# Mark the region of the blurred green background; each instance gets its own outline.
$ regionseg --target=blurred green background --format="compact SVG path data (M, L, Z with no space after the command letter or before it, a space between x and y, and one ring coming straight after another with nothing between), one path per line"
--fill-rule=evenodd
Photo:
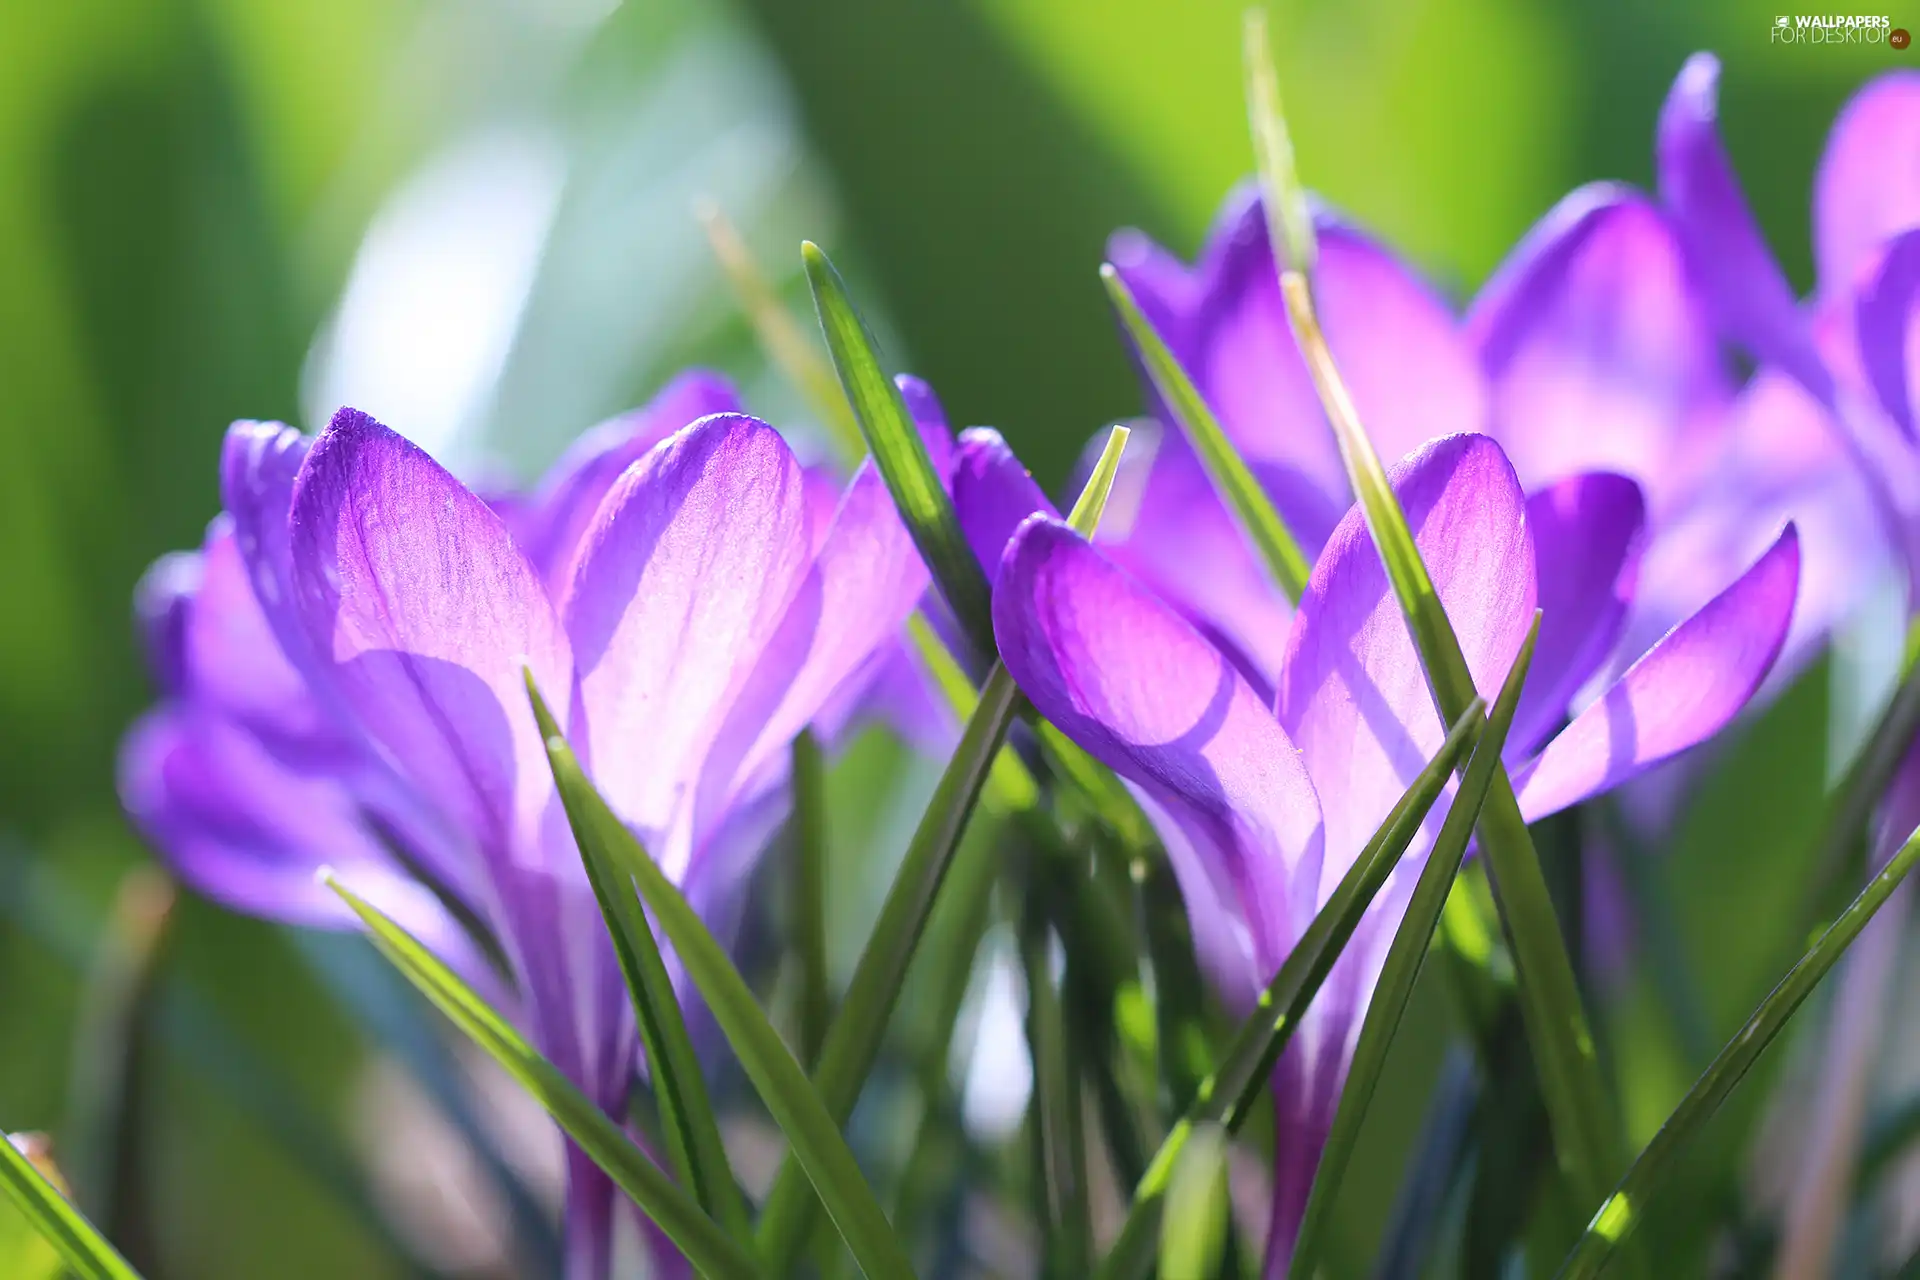
M693 204L715 198L805 306L792 273L802 235L836 254L897 364L931 378L956 422L1000 425L1047 482L1058 481L1090 432L1139 403L1094 274L1108 232L1131 223L1189 255L1250 156L1239 88L1239 0L411 0L0 0L0 1126L53 1129L79 1165L103 1151L93 1193L154 1277L416 1275L427 1262L367 1206L368 1099L392 1096L391 1042L368 1029L379 987L352 942L307 939L185 899L176 908L149 999L117 989L114 938L137 940L140 899L121 878L148 858L119 815L112 786L116 738L150 695L128 621L134 579L158 553L194 544L216 505L215 450L230 419L278 417L315 429L346 398L478 474L529 475L592 421L644 398L673 367L703 360L735 374L762 413L805 429L798 401L766 371L706 249ZM1464 299L1558 194L1594 177L1650 183L1652 124L1670 78L1695 48L1722 54L1724 130L1768 233L1800 285L1809 283L1807 185L1833 110L1896 51L1769 47L1770 12L1732 1L1347 0L1285 4L1273 18L1281 71L1305 177ZM1742 768L1710 784L1660 877L1673 887L1715 1029L1730 1030L1799 939L1767 934L1804 884L1792 861L1817 823L1827 697L1818 672L1736 750ZM1630 1116L1643 1137L1700 1065L1662 1029L1644 974L1618 989L1609 1023L1637 1046L1623 1060ZM1439 1048L1407 1050L1359 1181L1390 1197L1400 1151L1386 1131L1416 1123ZM76 1044L116 1044L123 1007L138 1007L129 1107L102 1120L100 1098L121 1098ZM1363 1244L1385 1210L1347 1196L1347 1239ZM1736 1143L1759 1106L1721 1126Z

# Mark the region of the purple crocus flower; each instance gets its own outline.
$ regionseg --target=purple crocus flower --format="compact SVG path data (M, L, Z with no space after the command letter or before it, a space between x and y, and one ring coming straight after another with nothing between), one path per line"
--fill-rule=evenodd
M1316 212L1321 250L1314 286L1329 343L1382 457L1398 457L1433 435L1481 431L1502 443L1535 506L1543 582L1562 582L1561 556L1613 556L1631 584L1632 608L1617 617L1572 620L1546 600L1542 658L1562 644L1595 644L1601 666L1616 673L1760 553L1789 518L1801 527L1810 577L1788 646L1792 669L1859 600L1889 555L1869 483L1829 426L1827 407L1772 363L1742 385L1735 377L1709 288L1689 252L1686 223L1668 205L1620 184L1595 184L1568 195L1525 237L1459 320L1427 285L1371 238L1322 209ZM1284 316L1260 200L1251 186L1231 196L1197 263L1188 267L1135 231L1115 236L1109 255L1189 371L1311 555L1351 499L1342 465ZM1169 432L1151 461L1135 461L1139 516L1106 527L1113 555L1188 609L1218 626L1268 672L1276 665L1289 606L1269 585L1183 438ZM1622 479L1634 482L1645 505L1636 510ZM1562 530L1545 537L1549 511Z
M587 437L531 496L490 505L403 438L358 411L343 409L316 441L276 425L240 423L230 432L223 468L226 512L196 559L164 561L141 595L170 698L128 735L122 791L132 813L189 883L241 909L307 924L342 922L311 874L325 862L461 964L474 960L439 904L405 873L417 869L488 925L509 957L521 1016L547 1055L611 1114L622 1114L638 1048L630 1008L526 703L523 668L540 684L603 793L718 932L730 930L749 864L782 811L786 744L830 703L845 703L927 587L927 574L869 462L836 499L810 477L772 427L735 412L725 384L700 374L674 384L647 411ZM569 1149L568 1274L599 1279L612 1270L618 1214L613 1185L580 1153Z
M1360 511L1351 508L1332 529L1285 635L1272 693L1187 613L1060 522L997 436L968 433L955 470L955 502L977 548L989 554L1027 510L994 566L993 617L1002 660L1039 711L1133 786L1161 834L1187 903L1202 960L1227 997L1244 1008L1293 946L1374 830L1445 736L1414 648ZM1788 632L1799 575L1799 541L1790 526L1744 575L1660 641L1557 734L1513 733L1506 759L1524 815L1535 820L1610 788L1718 731L1744 707L1777 659ZM1493 439L1466 433L1426 443L1393 472L1393 481L1479 690L1496 693L1539 605L1589 617L1617 606L1632 587L1609 571L1551 581L1541 535L1555 533ZM1284 1272L1369 998L1436 823L1431 825L1368 911L1276 1070L1278 1162L1268 1273ZM1560 688L1569 650L1549 652L1542 640L1529 685Z

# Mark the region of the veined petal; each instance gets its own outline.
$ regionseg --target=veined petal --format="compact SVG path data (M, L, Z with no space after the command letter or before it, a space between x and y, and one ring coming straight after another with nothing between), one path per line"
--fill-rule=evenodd
M696 369L678 375L642 408L618 416L587 431L574 442L547 473L515 526L521 531L523 551L538 568L555 597L561 592L579 546L606 496L623 472L665 439L694 422L711 414L740 412L743 404L731 382L719 374Z
M860 467L840 503L819 552L729 712L703 773L697 832L717 825L748 783L784 754L794 737L826 708L837 691L868 667L869 660L893 643L930 584L930 576L871 456Z
M363 413L343 408L311 451L295 491L290 522L296 603L308 635L342 699L364 730L455 826L471 834L495 859L538 856L540 818L553 792L539 733L526 703L523 667L546 689L572 689L570 649L534 569L513 544L498 516L425 453Z
M1920 73L1902 69L1878 76L1858 91L1835 119L1816 178L1813 212L1815 258L1822 295L1840 298L1852 295L1885 240L1920 224L1920 171L1913 159L1920 154Z
M1601 669L1623 632L1645 538L1645 506L1639 486L1624 476L1601 472L1577 475L1527 498L1527 519L1534 543L1541 624L1533 661L1508 739L1510 755L1523 756L1559 725L1580 688Z
M1416 649L1361 512L1356 507L1343 519L1315 567L1293 625L1279 679L1278 715L1326 806L1328 852L1317 894L1330 892L1387 813L1443 742L1446 730L1434 706ZM1497 692L1530 626L1536 602L1535 558L1521 488L1499 446L1485 436L1466 435L1433 441L1393 469L1391 477L1438 595L1455 629L1476 688L1489 698Z
M1777 364L1804 384L1822 403L1832 403L1833 379L1817 355L1790 288L1752 216L1717 131L1718 59L1700 52L1688 60L1673 85L1660 115L1657 134L1657 160L1660 196L1670 211L1692 278L1720 328L1763 360Z
M1467 330L1494 389L1493 433L1531 489L1588 470L1620 471L1645 485L1657 510L1663 510L1689 489L1701 468L1712 464L1731 387L1710 319L1691 288L1678 242L1663 214L1644 195L1612 184L1594 184L1571 193L1540 221L1482 291L1468 315Z
M1800 567L1799 539L1792 525L1745 575L1656 645L1550 743L1536 760L1516 774L1519 805L1531 821L1622 783L1655 762L1703 741L1726 725L1752 697L1781 651L1790 624Z
M1192 884L1199 899L1238 902L1250 928L1259 970L1270 973L1314 907L1293 893L1296 880L1315 883L1321 851L1320 812L1313 788L1288 737L1228 660L1169 607L1057 519L1037 515L1022 526L1007 550L994 600L995 631L1002 659L1037 709L1082 747L1143 789L1176 822L1181 837L1168 843L1184 886Z
M622 475L604 502L572 571L563 610L577 656L588 762L611 805L657 843L686 805L727 710L776 629L809 570L808 513L801 468L776 431L749 416L723 415L705 419L672 438ZM689 849L649 846L671 876L684 872Z

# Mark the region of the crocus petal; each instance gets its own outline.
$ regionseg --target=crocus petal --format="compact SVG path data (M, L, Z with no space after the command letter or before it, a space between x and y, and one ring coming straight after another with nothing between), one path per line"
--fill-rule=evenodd
M155 561L137 582L134 594L134 615L150 671L164 693L183 694L188 679L187 630L194 597L198 591L202 574L202 556L196 552L172 552Z
M326 865L446 957L473 971L471 946L432 894L402 870L368 826L350 792L332 777L299 773L278 761L241 726L193 704L175 702L149 713L131 729L120 749L119 786L125 808L182 880L205 896L237 910L286 923L325 928L357 927L357 919L337 895L314 879Z
M253 583L256 599L289 662L313 684L323 680L325 664L318 661L294 602L289 517L295 483L315 441L278 422L237 421L228 428L221 456L222 503L232 522L235 543Z
M315 650L330 667L333 683L358 722L457 829L469 832L496 858L523 858L539 848L538 825L552 791L545 753L526 698L523 669L530 670L562 718L568 713L572 676L571 652L535 571L514 546L498 516L422 451L364 414L342 409L313 448L299 478L290 519L296 604Z
M1594 184L1566 196L1531 232L1476 299L1466 327L1495 390L1493 433L1531 488L1589 470L1620 471L1646 485L1656 509L1663 509L1712 458L1731 389L1711 323L1690 287L1678 243L1663 214L1643 195L1611 184Z
M1623 632L1644 540L1645 506L1639 486L1622 475L1592 473L1573 477L1528 497L1527 518L1535 549L1541 627L1528 679L1508 738L1510 752L1527 753L1559 725L1582 686L1597 673Z
M753 418L723 415L705 419L660 446L616 482L581 547L562 608L578 657L587 752L598 784L621 815L657 841L686 801L733 698L786 612L808 569L807 509L801 468L777 432ZM670 875L684 871L689 849L654 847Z
M1023 526L1007 549L993 603L996 638L1006 667L1038 710L1078 744L1144 790L1175 820L1182 838L1169 844L1182 885L1199 901L1238 902L1251 932L1252 959L1263 974L1277 964L1313 905L1297 901L1291 886L1298 877L1313 883L1320 857L1319 809L1315 792L1288 737L1228 660L1169 607L1057 519L1037 515Z
M1199 622L1226 638L1270 680L1279 663L1292 608L1253 549L1234 515L1225 507L1195 454L1180 441L1162 441L1162 447L1150 454L1143 450L1136 464L1123 460L1121 482L1132 484L1134 467L1148 472L1137 502L1111 502L1098 538L1105 552ZM1252 463L1251 468L1309 555L1323 543L1344 507L1300 473L1276 464Z
M1915 337L1912 317L1920 282L1920 229L1899 236L1886 246L1884 256L1857 299L1855 319L1861 371L1885 413L1912 440L1916 435L1909 370L1913 360L1909 353Z
M1913 161L1920 153L1920 73L1898 69L1875 78L1854 95L1835 120L1815 182L1813 217L1815 258L1822 295L1845 297L1853 292L1884 240L1920 224L1920 169Z
M871 457L858 470L838 508L819 553L733 705L703 771L697 831L724 817L725 808L829 703L835 693L894 641L930 584L929 575Z
M1327 860L1318 891L1323 899L1446 736L1415 648L1362 513L1355 507L1342 521L1316 565L1293 625L1279 683L1278 720L1297 747L1319 794L1327 799ZM1498 691L1530 625L1536 602L1536 570L1524 496L1505 456L1491 438L1469 435L1433 441L1395 468L1391 477L1438 595L1453 623L1476 688L1489 699Z
M1797 531L1791 525L1747 573L1648 652L1619 681L1552 740L1536 761L1517 772L1519 803L1528 820L1540 818L1621 783L1661 759L1699 743L1722 728L1746 705L1776 660L1786 638L1799 577L1800 553Z
M199 580L185 624L184 687L192 695L242 724L284 758L294 762L338 760L353 750L299 671L287 660L261 606L230 522L223 516L211 527L201 556Z
M895 382L927 448L933 469L944 478L951 472L955 445L944 408L930 385L920 378L907 374L895 376Z
M1482 376L1449 310L1433 292L1372 240L1322 213L1315 290L1323 328L1369 432L1383 455L1395 458L1429 437L1480 428L1485 410ZM1348 493L1344 469L1287 322L1258 195L1250 187L1235 197L1199 268L1201 299L1191 325L1190 371L1236 443L1250 459L1287 466L1303 474L1330 496Z
M1763 360L1777 364L1801 382L1823 403L1831 403L1834 391L1831 375L1819 359L1798 310L1792 290L1767 247L1747 205L1717 131L1718 59L1702 52L1689 58L1673 85L1660 115L1656 139L1660 195L1671 213L1693 279L1720 328Z
M1057 509L996 430L986 427L974 427L962 432L954 457L951 487L956 516L963 533L991 583L997 578L1003 554L1015 531L1035 512L1058 516Z
M646 406L604 422L581 435L546 474L517 524L524 550L557 596L572 565L576 550L604 499L620 475L662 441L697 420L713 414L739 412L742 407L738 394L726 377L696 369L680 375L664 387Z

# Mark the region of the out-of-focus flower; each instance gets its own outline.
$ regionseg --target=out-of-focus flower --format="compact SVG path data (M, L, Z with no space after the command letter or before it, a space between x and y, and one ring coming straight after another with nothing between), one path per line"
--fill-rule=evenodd
M732 930L750 863L783 810L787 743L826 708L852 698L927 586L926 571L870 462L838 494L804 469L772 427L739 413L724 382L690 374L643 411L590 434L532 494L483 500L410 443L365 415L344 408L316 441L276 424L237 423L222 459L225 508L197 557L163 560L139 599L169 698L134 729L123 748L122 791L129 809L189 883L242 910L309 924L345 922L311 874L323 862L471 972L481 966L438 894L485 923L509 959L520 1013L542 1050L611 1114L622 1114L638 1041L610 944L555 792L522 678L530 670L608 800L722 937ZM582 1154L569 1151L569 1274L605 1277L615 1238L615 1189Z
M1480 431L1500 441L1532 499L1535 524L1559 523L1563 535L1539 546L1544 566L1557 554L1615 555L1632 568L1632 610L1615 625L1596 628L1543 598L1542 658L1560 644L1602 643L1601 668L1618 672L1764 550L1789 518L1801 529L1809 578L1784 665L1792 669L1857 602L1888 560L1888 544L1868 482L1831 427L1822 403L1771 361L1743 385L1734 375L1711 289L1687 248L1686 223L1666 204L1625 186L1598 183L1571 193L1540 221L1457 320L1440 297L1378 243L1322 209L1315 213L1321 248L1314 288L1328 342L1382 457L1399 457L1432 436ZM1115 235L1109 254L1311 554L1351 500L1343 468L1284 315L1259 197L1250 186L1231 197L1197 263L1189 269L1136 231ZM1150 461L1136 460L1139 515L1106 536L1115 557L1234 639L1264 670L1273 671L1289 607L1262 574L1183 438L1170 432ZM1626 546L1596 545L1593 533L1623 526L1629 491L1622 476L1645 497ZM1542 570L1543 583L1563 580L1555 568Z
M995 572L993 614L1002 659L1039 712L1130 782L1155 822L1179 879L1204 964L1226 995L1244 1007L1283 960L1376 828L1445 736L1417 655L1360 512L1352 509L1333 527L1286 633L1273 692L1172 604L1060 522L997 436L970 433L962 439L953 490L962 521ZM1746 573L1670 633L1556 734L1565 703L1538 708L1530 732L1512 734L1506 758L1524 815L1533 821L1614 786L1717 732L1743 708L1782 651L1799 577L1799 540L1790 526ZM1427 443L1394 471L1394 484L1480 691L1496 693L1540 604L1549 597L1583 619L1616 610L1630 592L1616 559L1552 580L1554 524L1540 520L1497 443L1469 433ZM1371 992L1437 821L1370 907L1276 1070L1278 1166L1271 1257L1279 1266L1289 1254ZM1546 646L1543 633L1529 684L1563 691L1596 654ZM1629 481L1582 482L1622 486L1613 523L1638 512Z

